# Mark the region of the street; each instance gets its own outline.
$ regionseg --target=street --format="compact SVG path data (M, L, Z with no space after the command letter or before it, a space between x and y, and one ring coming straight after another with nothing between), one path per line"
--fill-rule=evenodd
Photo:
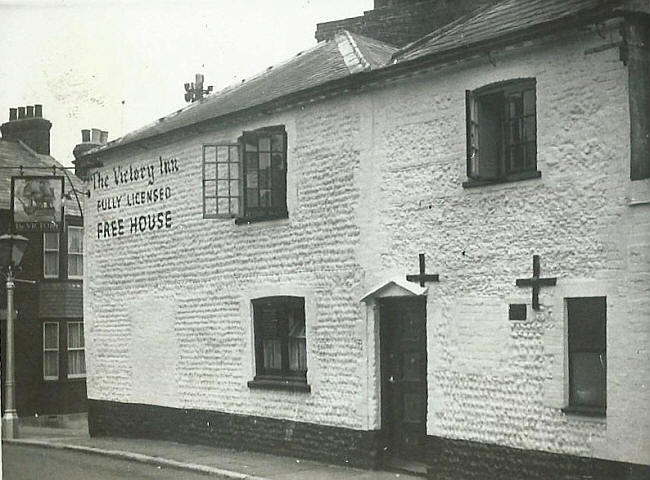
M208 478L206 475L151 465L115 459L99 455L86 454L54 449L12 445L5 444L2 449L3 461L3 480L97 480L120 479L184 479L191 480Z

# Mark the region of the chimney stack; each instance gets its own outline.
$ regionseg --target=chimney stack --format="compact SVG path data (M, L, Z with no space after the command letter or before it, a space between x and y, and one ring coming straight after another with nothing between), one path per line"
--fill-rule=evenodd
M108 140L108 132L95 128L90 129L81 129L82 143L76 145L73 150L75 169L75 174L80 178L85 178L85 174L87 169L82 167L77 163L80 157L87 152L92 149L106 144Z
M38 104L32 106L12 108L9 109L9 121L0 126L0 131L4 140L11 141L22 141L37 153L48 155L50 154L50 130L52 125L50 121L42 118L42 105Z

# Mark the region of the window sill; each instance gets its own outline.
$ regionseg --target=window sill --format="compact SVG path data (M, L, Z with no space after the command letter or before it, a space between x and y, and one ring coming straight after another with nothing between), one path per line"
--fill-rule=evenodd
M306 380L296 379L259 379L257 378L248 382L248 387L252 389L281 390L285 391L302 392L311 393L311 387L307 384Z
M469 179L462 183L463 188L474 188L489 185L514 182L531 179L541 178L541 171L536 170L534 171L530 171L518 173L495 179L483 179L485 180Z
M245 225L253 223L257 223L267 221L286 219L288 218L288 212L277 214L258 217L239 217L235 218L235 225Z
M562 409L562 411L564 414L580 416L586 417L601 418L605 419L606 415L606 409L597 407L588 407L570 406Z

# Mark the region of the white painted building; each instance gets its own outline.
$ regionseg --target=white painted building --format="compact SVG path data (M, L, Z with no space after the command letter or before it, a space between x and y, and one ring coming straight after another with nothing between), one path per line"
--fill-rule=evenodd
M262 450L370 467L426 465L433 478L580 478L642 478L650 464L650 155L648 144L648 46L648 4L643 2L505 0L399 50L347 31L244 83L210 96L83 156L76 164L89 175L84 285L90 433L132 435ZM405 278L419 272L420 253L437 281ZM516 280L549 278L536 294Z

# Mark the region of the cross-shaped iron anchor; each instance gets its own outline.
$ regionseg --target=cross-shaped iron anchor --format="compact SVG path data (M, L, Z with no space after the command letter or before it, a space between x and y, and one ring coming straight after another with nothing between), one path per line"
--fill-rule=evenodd
M419 282L420 286L424 287L426 281L433 282L439 282L439 274L425 274L425 255L422 253L419 254L419 274L414 274L406 275L406 280L412 282Z
M535 310L539 310L539 292L541 286L555 286L557 278L556 277L540 278L540 255L533 255L533 274L532 278L516 279L516 286L521 287L525 287L532 286L532 308Z

